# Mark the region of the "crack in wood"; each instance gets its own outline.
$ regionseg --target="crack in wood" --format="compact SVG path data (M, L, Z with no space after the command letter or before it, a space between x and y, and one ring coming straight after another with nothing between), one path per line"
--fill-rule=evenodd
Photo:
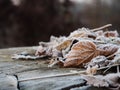
M18 77L15 73L13 76L15 76L15 77L17 81L17 86L18 90L20 90L19 81L18 82Z

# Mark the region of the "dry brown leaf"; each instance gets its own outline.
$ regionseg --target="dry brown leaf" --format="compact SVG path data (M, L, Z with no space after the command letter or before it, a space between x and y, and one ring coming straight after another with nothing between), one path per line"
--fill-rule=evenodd
M56 49L60 51L66 49L72 42L71 38L70 40L66 40L58 45L57 47L56 45Z
M111 44L102 44L104 45L99 45L98 48L99 51L100 49L100 55L108 56L112 55L116 52L118 52L116 51L120 48L118 46Z
M85 67L89 67L89 66L93 67L97 65L100 67L104 67L108 65L110 62L111 61L106 58L108 57L102 56L98 56L94 58L93 59L85 65L87 66Z
M66 61L64 63L64 67L73 66L77 66L83 63L87 63L88 62L93 58L99 55L100 53L99 49L98 51L95 44L91 41L85 40L87 41L81 41L73 45L70 52L66 55Z
M92 41L84 40L86 41L82 41L78 42L72 46L71 51L67 54L65 58L66 58L65 62L64 63L64 67L75 66L80 66L84 63L90 62L91 60L92 59L97 56L99 55L108 56L114 54L118 49L118 47L114 45L109 45L111 44L107 45L104 45L100 47L97 47Z
M119 35L117 31L106 31L105 33L104 31L104 36L107 37L118 37Z
M43 46L39 46L37 50L36 51L35 55L37 56L38 55L44 55L46 50Z
M93 32L89 30L91 29L86 28L83 28L79 29L75 31L74 31L71 33L70 34L68 38L82 38L86 37L95 39L96 38L96 34Z

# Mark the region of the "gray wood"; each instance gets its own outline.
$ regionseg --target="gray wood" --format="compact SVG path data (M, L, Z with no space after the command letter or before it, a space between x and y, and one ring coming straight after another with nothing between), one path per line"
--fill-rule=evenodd
M77 88L77 87L82 85L86 83L85 82L79 75L65 76L64 75L60 77L51 77L51 76L63 74L70 73L71 70L81 70L83 69L75 68L60 68L57 66L51 67L53 68L48 68L48 63L46 63L50 60L46 59L30 60L15 60L11 59L11 56L16 53L19 53L23 51L27 51L34 54L37 47L23 47L21 48L15 48L1 49L0 52L0 90L18 90L16 89L25 90L62 90L69 90L73 88ZM35 78L38 77L49 77L51 78L47 78L31 80L31 78ZM13 76L16 75L17 77ZM85 90L87 90L86 88ZM102 88L101 90L103 90ZM87 86L86 87L87 89Z
M23 82L21 83L20 81L20 84L21 90L61 90L61 89L65 90L69 90L71 88L80 86L85 85L85 81L84 80L79 77L81 76L66 76L68 77L64 76L66 77L62 77L56 78L58 77L52 78L42 79L38 80L34 80Z
M14 76L1 74L0 77L0 90L18 90L18 85L17 78Z

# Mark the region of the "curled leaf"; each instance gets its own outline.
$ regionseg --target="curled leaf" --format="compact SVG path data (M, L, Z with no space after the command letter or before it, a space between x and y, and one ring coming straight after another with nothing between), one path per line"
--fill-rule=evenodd
M96 45L91 41L85 40L87 41L81 41L73 45L70 52L66 55L66 61L64 63L64 67L73 66L77 66L82 64L85 63L89 62L92 58L98 56L100 53L99 49L98 51Z
M107 37L118 37L119 35L117 31L106 31L105 33L104 31L104 36Z
M60 51L66 49L72 42L72 40L66 40L64 41L58 45L57 44L56 49Z
M116 52L118 51L119 47L115 45L111 44L102 44L104 45L99 45L98 48L99 51L100 49L100 55L108 56L112 55Z
M101 55L105 56L109 56L115 53L118 49L118 48L117 46L108 44L109 45L100 45L98 48L97 45L95 45L92 41L86 40L84 41L80 41L76 43L72 46L71 51L67 54L65 58L66 58L65 62L64 63L64 67L75 66L80 66L84 63L90 62L94 57Z
M103 76L90 76L84 75L81 77L87 81L87 84L97 87L109 87L109 85L107 81L103 80Z

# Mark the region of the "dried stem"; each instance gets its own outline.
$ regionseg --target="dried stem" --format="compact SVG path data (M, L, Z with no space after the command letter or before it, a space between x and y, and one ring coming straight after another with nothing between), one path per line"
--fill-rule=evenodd
M35 77L21 80L18 80L19 82L23 82L31 80L36 80L41 79L52 78L59 77L68 76L82 74L86 74L86 70L82 71L80 71L68 73L60 74L48 76L39 77ZM107 68L107 70L111 68L112 67L113 67L117 66L117 68L120 64L117 64L109 66L105 67L102 67L98 69L97 70L97 71L102 70Z
M101 30L109 27L113 25L112 24L109 24L105 25L101 27L93 29L90 30L93 31L93 32Z
M117 73L119 73L119 69L118 69L120 65L120 64L114 64L114 65L111 65L106 67L102 67L102 68L100 68L97 70L106 69L103 73L106 73L108 70L111 69L112 67L117 67ZM107 68L107 69L106 68Z
M60 74L48 76L39 77L27 78L29 79L18 80L19 82L23 82L31 80L36 80L40 79L53 78L58 77L69 76L73 75L82 74L86 73L86 71L77 71L79 72L76 72L72 73L74 72L70 73Z

